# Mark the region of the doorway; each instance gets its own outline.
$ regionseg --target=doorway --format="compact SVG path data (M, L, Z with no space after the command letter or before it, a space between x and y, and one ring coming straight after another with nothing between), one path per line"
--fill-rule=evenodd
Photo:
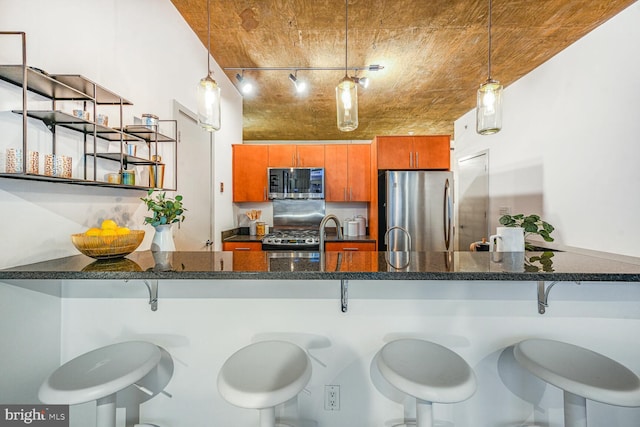
M178 159L177 170L178 193L184 197L185 215L185 221L176 228L174 236L177 251L196 251L209 250L210 244L213 240L213 214L214 210L212 181L213 171L213 150L212 139L214 135L199 126L196 114L174 100L174 117L177 122L178 145L177 152Z
M458 160L458 250L467 251L472 243L489 237L488 213L489 205L488 151L484 151Z

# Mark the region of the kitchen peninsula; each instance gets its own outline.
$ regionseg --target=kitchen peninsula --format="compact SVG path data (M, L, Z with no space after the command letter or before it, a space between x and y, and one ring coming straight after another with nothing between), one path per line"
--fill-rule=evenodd
M2 377L12 385L11 398L21 402L38 401L34 394L43 378L63 360L107 343L143 338L162 346L175 358L176 369L166 391L174 397L159 396L142 405L141 419L161 425L178 425L186 404L203 395L207 403L198 403L189 419L192 425L204 425L202 420L240 418L249 425L252 416L223 402L215 389L215 376L227 356L250 341L272 338L290 340L306 347L315 360L309 395L299 398L300 412L322 424L369 425L398 411L396 404L380 394L369 378L369 361L384 342L399 336L421 337L439 342L462 355L475 370L480 386L471 400L445 408L437 417L464 427L479 417L491 424L528 420L556 423L560 416L553 411L541 414L534 404L543 394L549 402L561 402L561 391L534 387L538 397L528 396L528 381L514 383L522 374L509 353L510 345L525 337L555 338L603 352L639 372L640 348L634 342L640 322L640 265L565 252L555 252L551 264L542 265L528 252L525 257L481 252L228 252L190 252L156 253L142 250L115 261L96 261L83 254L0 270L0 286L5 323L4 338L15 344L2 360L15 369ZM597 418L616 419L619 426L633 426L640 415L640 409L595 405L589 411ZM328 383L342 386L341 411L323 411L323 388ZM89 423L92 411L71 408L72 427ZM362 407L374 407L363 424L356 421ZM28 350L33 342L41 343L37 353ZM488 410L486 406L508 408L505 412Z
M432 281L477 281L476 286L482 286L482 282L506 281L534 282L538 287L538 311L544 313L551 287L557 282L626 282L640 284L640 265L563 252L553 253L550 262L541 263L540 253L436 252L281 252L248 251L244 252L156 252L144 251L131 253L128 257L112 260L97 260L81 255L47 261L0 271L0 280L18 280L14 284L48 293L47 286L51 281L96 280L135 280L154 281L153 288L147 283L152 310L157 310L158 281L204 280L200 286L186 288L181 284L168 294L173 296L190 297L212 296L209 288L224 280L257 280L266 282L299 280L340 281L342 310L347 311L347 281L388 281L393 285L394 281L420 281L426 284ZM555 282L547 288L544 282ZM45 281L34 286L33 281Z

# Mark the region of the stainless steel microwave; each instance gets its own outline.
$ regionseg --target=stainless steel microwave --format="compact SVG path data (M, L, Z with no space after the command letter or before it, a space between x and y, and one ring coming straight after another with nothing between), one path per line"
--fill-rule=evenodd
M324 199L324 168L268 168L268 184L269 188L268 195L268 199Z

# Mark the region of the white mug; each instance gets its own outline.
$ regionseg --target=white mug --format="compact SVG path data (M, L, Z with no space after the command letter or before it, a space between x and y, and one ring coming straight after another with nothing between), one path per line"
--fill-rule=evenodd
M490 249L491 252L497 251L498 252L524 252L524 229L521 227L497 227L497 234L489 237Z

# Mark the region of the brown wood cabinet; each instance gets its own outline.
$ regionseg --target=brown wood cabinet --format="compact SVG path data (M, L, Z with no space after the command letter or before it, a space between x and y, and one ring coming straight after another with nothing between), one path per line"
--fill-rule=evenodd
M223 251L261 251L262 249L261 242L223 242Z
M388 170L408 170L412 169L429 170L450 170L450 137L447 135L428 135L426 136L386 136L376 137L377 149L377 157L378 169Z
M371 144L328 144L324 146L326 163L325 168L325 201L336 202L369 201L371 188Z
M269 153L269 145L262 145L238 144L232 146L233 154L232 168L233 166L233 202L258 202L267 201L267 172Z
M315 144L303 145L279 144L268 145L269 149L269 154L268 167L324 167L325 163L325 159L324 146Z

